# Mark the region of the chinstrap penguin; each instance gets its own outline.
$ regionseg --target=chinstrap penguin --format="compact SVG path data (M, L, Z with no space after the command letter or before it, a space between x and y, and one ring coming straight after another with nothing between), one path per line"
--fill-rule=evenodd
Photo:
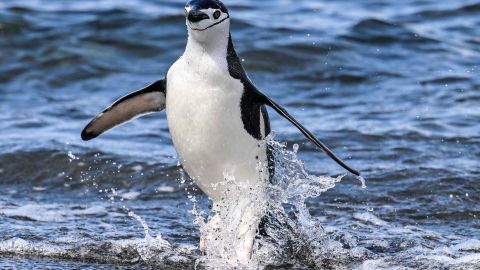
M230 33L230 15L225 5L217 0L192 0L185 5L186 23L188 31L188 42L184 53L170 68L165 78L118 100L101 113L86 126L81 135L83 140L91 140L108 130L137 117L166 109L168 125L180 161L184 169L200 188L215 202L224 199L225 189L221 184L228 176L245 186L267 186L274 173L274 162L272 152L264 141L271 131L269 119L266 107L270 107L293 124L312 142L345 169L359 177L359 172L351 168L338 158L310 132L290 115L286 110L258 90L248 77L235 50ZM238 240L237 255L239 261L246 262L250 257L260 221L265 213L265 209L258 208L249 196L237 198L238 224L237 236ZM201 244L201 250L208 252L208 248ZM211 222L219 222L212 217Z

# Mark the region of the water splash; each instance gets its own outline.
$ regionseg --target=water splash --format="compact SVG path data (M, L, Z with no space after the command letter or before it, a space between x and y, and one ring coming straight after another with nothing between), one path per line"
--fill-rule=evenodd
M150 230L148 226L144 220L139 216L132 211L130 211L129 213L128 211L128 216L133 218L139 222L142 226L144 231L145 237L146 239L150 239L154 238L150 235Z
M253 264L248 262L248 255L250 247L245 239L249 239L253 240L255 236L255 230L250 234L250 228L255 228L258 224L265 211L267 205L263 185L252 186L242 185L229 176L226 181L220 184L226 187L224 197L228 199L215 202L212 208L212 213L209 218L205 218L205 212L198 212L195 207L192 212L196 215L195 223L199 226L202 238L201 237L200 249L207 252L206 256L200 258L196 263L204 265L209 269L229 269L238 265L242 265L250 269L253 268Z
M368 250L351 244L347 250L345 243L332 239L324 230L319 220L311 216L306 203L309 199L318 197L341 181L344 176L334 178L325 176L315 176L307 172L302 161L297 156L299 146L295 144L292 150L288 150L285 145L274 141L272 136L265 142L274 149L275 163L275 174L272 185L268 185L265 193L265 187L261 185L246 188L238 184L231 178L221 184L228 186L225 197L230 199L215 203L210 219L205 219L205 212L198 212L195 206L192 212L196 215L195 223L200 227L201 234L204 239L202 245L207 245L207 254L199 259L196 263L203 265L208 269L262 269L267 266L283 267L290 266L312 267L317 268L336 262L354 261L366 257ZM238 261L236 251L237 243L235 218L236 213L235 209L239 203L238 199L233 198L247 197L254 201L259 213L265 213L256 236L255 244L251 259L247 263Z

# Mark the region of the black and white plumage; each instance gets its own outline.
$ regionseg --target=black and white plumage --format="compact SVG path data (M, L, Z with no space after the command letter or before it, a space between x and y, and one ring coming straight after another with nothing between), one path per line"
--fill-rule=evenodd
M83 140L89 140L118 125L141 115L166 109L167 118L170 132L181 163L188 174L205 193L214 201L222 200L225 192L220 184L228 177L233 177L235 181L247 186L266 186L273 173L273 157L264 140L271 131L266 105L270 107L294 124L305 136L342 166L354 174L360 174L346 165L280 106L258 90L247 76L235 51L230 32L230 15L224 4L216 0L192 0L185 7L187 19L188 41L184 54L171 66L165 78L145 88L120 99L89 123L82 133ZM248 198L239 198L238 208L239 224L238 234L239 244L237 253L240 260L248 260L258 226L264 210L256 208Z

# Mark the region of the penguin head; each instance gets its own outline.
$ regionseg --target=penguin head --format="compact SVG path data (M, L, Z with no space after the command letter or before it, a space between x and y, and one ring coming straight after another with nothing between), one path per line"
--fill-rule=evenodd
M199 41L204 41L212 38L216 35L220 34L228 36L229 35L230 21L229 13L225 5L220 0L192 0L187 3L185 7L186 23L188 28L189 34Z

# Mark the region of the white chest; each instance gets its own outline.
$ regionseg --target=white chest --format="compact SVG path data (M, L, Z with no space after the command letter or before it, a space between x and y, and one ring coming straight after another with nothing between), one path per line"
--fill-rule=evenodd
M222 189L213 189L212 185L224 181L226 177L234 177L236 181L253 184L258 183L260 175L258 171L258 162L266 159L266 148L261 142L254 138L245 130L241 116L240 102L244 91L241 81L229 77L227 66L220 66L207 57L198 60L203 62L199 66L197 61L189 62L183 56L169 70L167 78L167 99L166 106L168 123L171 135L182 165L188 173L210 197L217 199L221 197Z

